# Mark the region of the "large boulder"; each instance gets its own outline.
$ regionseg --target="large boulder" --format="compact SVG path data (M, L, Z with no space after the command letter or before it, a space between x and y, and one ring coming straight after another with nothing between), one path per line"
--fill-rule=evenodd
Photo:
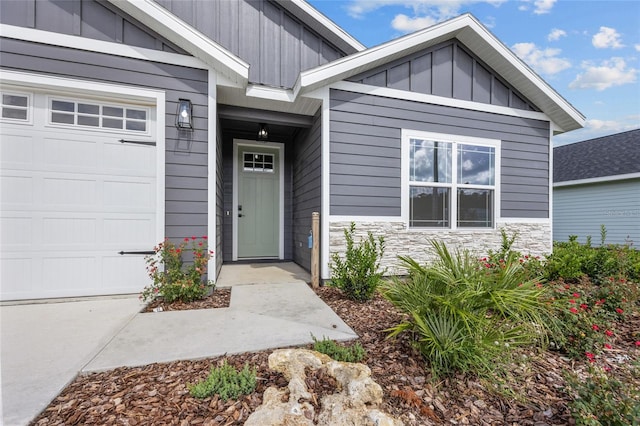
M326 355L306 349L284 349L275 351L269 357L269 367L273 370L282 373L289 382L288 389L282 390L275 387L268 388L264 393L263 402L247 420L244 426L303 426L315 424L337 426L401 426L402 422L377 409L382 401L382 389L371 377L371 372L367 365L335 361ZM307 372L321 370L335 379L336 388L334 393L323 396L318 404L313 394L307 387ZM315 413L317 405L319 412Z

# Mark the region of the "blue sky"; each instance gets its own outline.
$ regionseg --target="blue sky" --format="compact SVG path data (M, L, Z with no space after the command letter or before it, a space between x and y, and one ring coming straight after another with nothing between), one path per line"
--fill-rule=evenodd
M586 117L585 128L554 137L554 144L559 145L615 133L640 127L640 1L634 0L619 1L559 0L308 0L312 5L368 47L379 44L464 13L470 12Z

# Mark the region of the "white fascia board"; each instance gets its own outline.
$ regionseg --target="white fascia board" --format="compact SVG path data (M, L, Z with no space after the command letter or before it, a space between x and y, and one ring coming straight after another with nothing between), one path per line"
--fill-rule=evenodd
M4 24L0 24L0 33L3 37L37 43L70 48L74 49L108 54L112 55L154 62L164 63L199 69L208 69L211 67L196 57L150 49L113 42L104 41L82 37Z
M227 76L244 84L248 81L249 67L247 63L230 52L152 0L108 0L115 6L193 55L219 71L226 71Z
M627 180L632 179L636 179L640 178L640 172L638 173L634 173L615 175L606 176L591 178L576 180L566 181L554 183L553 186L555 188L580 185L600 183Z
M357 51L362 51L367 48L363 45L352 36L304 0L275 0L281 5L296 15L297 15L301 12L304 16L310 18L320 24L326 30L344 43ZM309 24L306 19L301 19L304 17L298 17L308 25ZM293 11L291 6L295 6L296 12Z
M295 102L295 97L291 89L286 89L254 84L249 84L246 89L246 96L249 97L259 98L278 101L289 102Z
M522 110L513 108L456 99L401 90L344 81L330 84L329 88L390 98L413 101L430 104L497 114L537 120L548 122L550 117L541 112ZM304 96L315 95L317 91L310 94Z

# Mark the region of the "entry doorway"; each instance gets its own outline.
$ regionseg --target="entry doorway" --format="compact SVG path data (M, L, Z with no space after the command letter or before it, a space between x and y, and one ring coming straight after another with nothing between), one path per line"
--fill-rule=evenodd
M233 260L262 259L284 259L284 254L284 153L284 144L271 142L265 143L243 140L234 140L233 225Z

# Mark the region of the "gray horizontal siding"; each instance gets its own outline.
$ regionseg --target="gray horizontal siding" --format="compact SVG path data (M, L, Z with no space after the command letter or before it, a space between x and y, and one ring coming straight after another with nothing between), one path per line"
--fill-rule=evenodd
M534 105L517 92L469 51L460 41L454 39L394 61L350 78L350 81L371 85L440 96L462 100L478 102L527 110L537 110Z
M292 88L300 71L315 67L344 56L343 52L287 12L276 3L268 0L202 1L167 0L155 0L161 5L245 61L250 64L249 80L254 83Z
M180 53L185 53L175 45L108 3L91 0L67 0L63 1L43 0L1 0L0 5L0 22L7 24L106 41L116 42L134 46Z
M330 152L331 158L330 183L331 215L399 216L401 212L401 130L405 129L495 139L501 140L501 216L505 218L547 218L549 209L549 123L544 121L495 114L335 90L331 90L330 131Z
M312 127L299 135L295 142L293 151L293 260L307 270L311 270L311 251L308 247L308 236L311 229L312 213L321 211L321 115L320 111L314 118Z
M570 235L577 235L579 241L585 243L587 236L592 236L593 244L600 244L600 226L605 225L607 232L606 243L621 244L632 241L636 248L640 243L640 179L624 181L596 184L554 188L553 197L553 239L559 241L567 241Z
M71 78L164 90L166 95L165 136L166 151L165 156L165 186L166 236L173 239L180 239L186 236L207 234L207 103L207 71L113 56L9 39L1 39L2 49L0 53L0 63L3 68ZM178 98L188 98L193 102L195 130L187 140L179 135L174 125Z

